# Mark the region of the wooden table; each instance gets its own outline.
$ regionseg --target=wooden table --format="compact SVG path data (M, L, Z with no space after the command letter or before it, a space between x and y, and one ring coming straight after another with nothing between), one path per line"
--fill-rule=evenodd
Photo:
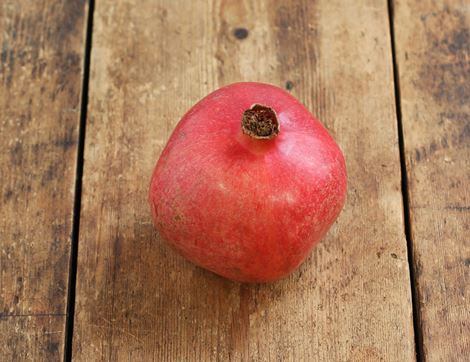
M77 361L447 361L468 361L470 354L470 6L468 0L294 0L287 1L171 0L30 1L3 0L0 5L0 361L52 361L72 358ZM345 153L349 175L348 203L336 224L302 267L287 279L268 285L236 284L193 266L161 243L151 224L146 197L152 167L182 114L201 97L223 85L244 80L268 82L290 90L326 125Z

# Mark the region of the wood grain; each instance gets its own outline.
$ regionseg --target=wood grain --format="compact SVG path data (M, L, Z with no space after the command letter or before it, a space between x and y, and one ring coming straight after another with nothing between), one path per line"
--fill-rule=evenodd
M0 68L0 315L0 361L57 360L63 352L67 290L73 210L83 55L86 6L85 2L69 1L7 1L0 3L0 41L1 45Z
M409 275L403 217L390 39L386 2L372 0L359 2L329 1L158 1L124 1L104 0L96 3L91 68L89 114L86 136L73 355L75 360L242 361L409 361L415 360ZM288 279L269 285L245 285L230 282L198 268L182 259L159 240L151 224L147 196L149 181L155 162L178 119L201 97L222 85L241 80L270 82L288 88L326 124L345 152L349 173L349 193L346 207L337 223L303 266Z
M0 356L3 361L58 361L62 359L64 336L65 315L24 315L4 316L0 317L0 335L2 339L0 346Z
M409 192L412 240L424 358L427 361L466 361L470 355L470 148L470 8L467 0L423 1L406 1L398 0L395 5L396 50L400 83L402 116Z

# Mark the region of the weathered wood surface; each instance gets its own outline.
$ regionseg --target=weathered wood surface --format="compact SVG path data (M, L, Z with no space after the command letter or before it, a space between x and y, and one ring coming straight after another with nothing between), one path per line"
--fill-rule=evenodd
M84 46L86 3L77 1L3 1L0 4L0 259L0 361L48 361L59 360L63 354L68 276L72 225L82 69Z
M395 4L395 14L396 52L399 72L402 116L408 180L411 223L411 233L419 310L420 329L422 333L423 356L426 361L465 361L470 357L470 98L470 8L467 0L423 1L409 1L397 0Z
M86 138L73 351L74 360L243 361L409 361L415 359L409 274L404 231L390 36L386 3L373 0L358 2L329 1L160 1L124 1L104 0L96 3L91 68L89 113ZM345 152L349 171L349 191L347 205L338 222L304 265L288 279L270 285L242 285L224 280L187 262L160 242L151 224L147 196L148 185L154 164L172 130L185 111L207 93L225 84L242 80L271 82L290 89L327 125Z

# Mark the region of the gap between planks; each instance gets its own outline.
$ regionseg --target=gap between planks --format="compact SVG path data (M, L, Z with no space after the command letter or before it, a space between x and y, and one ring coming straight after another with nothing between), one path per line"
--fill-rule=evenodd
M414 258L412 245L411 228L410 207L408 193L408 181L405 154L405 149L401 107L401 99L398 66L396 56L395 34L394 27L394 0L387 0L388 4L388 9L390 32L394 85L398 137L400 158L401 176L401 189L403 201L403 213L404 227L407 246L407 250L410 278L410 286L412 298L413 325L415 342L416 360L420 362L423 361L423 344L421 326L421 319L419 309L419 302L420 298L418 292L416 274L414 267Z
M86 130L88 99L91 51L92 43L94 0L89 0L85 40L85 47L83 68L82 91L81 96L80 113L79 134L76 167L75 193L74 198L72 236L72 242L69 266L70 266L69 273L66 320L65 327L64 357L64 361L72 361L72 355L73 330L74 322L75 302L78 250L80 221L81 203L82 183L84 156L84 143Z

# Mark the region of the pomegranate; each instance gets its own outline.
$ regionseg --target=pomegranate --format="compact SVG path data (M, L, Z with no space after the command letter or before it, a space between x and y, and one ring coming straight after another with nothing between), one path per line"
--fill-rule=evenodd
M177 125L158 161L152 176L149 197L154 223L163 239L193 263L232 280L247 282L261 282L274 281L287 275L298 267L306 258L314 245L323 237L339 214L344 204L347 184L345 162L341 151L326 129L293 96L281 89L267 84L249 82L228 85L208 95L189 110Z

